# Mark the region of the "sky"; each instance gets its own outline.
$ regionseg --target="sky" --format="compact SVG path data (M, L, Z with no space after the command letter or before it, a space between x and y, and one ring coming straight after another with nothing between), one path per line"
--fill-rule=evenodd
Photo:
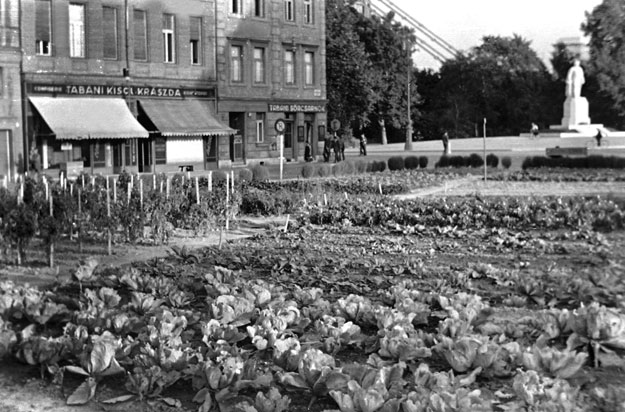
M481 44L481 40L484 35L510 36L517 34L531 42L531 46L550 68L548 63L553 46L559 39L567 37L581 37L583 34L579 27L585 20L585 11L591 12L597 5L601 4L602 0L391 0L395 5L409 14L420 23L458 49L464 51ZM414 60L417 67L438 69L440 65L426 53L422 51L414 54Z

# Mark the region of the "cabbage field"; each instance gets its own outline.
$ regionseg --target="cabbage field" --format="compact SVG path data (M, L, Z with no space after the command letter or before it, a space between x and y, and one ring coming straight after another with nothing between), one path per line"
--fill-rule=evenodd
M392 412L503 411L625 411L625 200L618 196L522 197L452 196L399 200L392 195L443 183L459 176L421 172L388 173L311 182L270 183L238 182L232 198L236 213L220 200L218 213L201 212L202 204L194 206L195 185L172 187L171 196L194 213L193 220L173 219L177 212L155 193L141 193L141 199L159 206L142 212L141 225L148 226L156 209L160 225L182 223L219 231L227 217L235 228L238 216L288 214L290 223L244 239L200 249L172 248L168 257L117 267L99 267L90 259L78 266L70 280L44 290L0 280L0 354L7 363L30 365L45 382L63 392L68 405L97 405L105 410L159 410L269 412L293 411ZM79 209L85 236L98 224L113 231L118 241L130 241L126 214L116 223L99 209L100 220L88 218L84 203ZM137 195L132 188L118 200L134 206ZM501 180L533 179L534 173L500 176ZM220 189L219 185L197 197L206 202ZM544 175L563 182L559 172Z

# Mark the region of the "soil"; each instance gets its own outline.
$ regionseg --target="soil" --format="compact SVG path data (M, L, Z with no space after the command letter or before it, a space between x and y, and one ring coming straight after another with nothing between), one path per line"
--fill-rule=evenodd
M7 258L0 259L4 264L0 269L0 280L11 280L17 283L27 283L44 288L70 279L79 261L90 256L95 256L101 266L119 266L167 256L175 246L193 249L241 239L266 231L284 227L286 218L282 217L266 219L247 217L239 220L237 228L222 234L217 232L194 237L191 232L177 231L168 244L159 246L143 244L132 245L122 244L114 245L112 256L107 255L106 245L99 242L85 242L81 253L75 240L66 239L57 245L55 268L48 268L46 250L41 244L33 243L27 251L26 260L22 266L7 264ZM166 411L195 410L191 403L185 402L184 407L171 407L162 402L129 402L113 405L107 405L97 402L78 407L68 407L65 402L66 398L80 382L66 378L63 385L52 382L49 378L41 379L39 370L11 360L5 360L0 365L0 412L64 412L71 409L80 412L111 411ZM486 196L601 195L625 196L625 183L567 183L483 182L477 177L469 177L448 182L440 187L420 190L400 197L407 198L434 196ZM470 262L472 256L466 256L467 250L448 240L431 244L431 250L436 250L436 264L448 265L455 261L459 267ZM484 264L504 258L513 268L524 262L534 268L552 265L551 256L542 256L533 261L520 253L505 258L498 252L484 258ZM593 379L625 385L622 360L616 359L613 369L605 368L601 376L597 375ZM558 263L567 266L592 265L597 262L583 262L584 257L568 252ZM115 390L115 382L110 382L99 389L96 399L108 399ZM499 316L500 322L513 322L525 315L522 311L509 311ZM336 408L332 404L316 405L315 410ZM620 233L617 238L612 240L613 244L622 242L624 237ZM625 259L620 253L617 260L622 264ZM177 388L177 398L184 388ZM492 289L492 284L483 286Z

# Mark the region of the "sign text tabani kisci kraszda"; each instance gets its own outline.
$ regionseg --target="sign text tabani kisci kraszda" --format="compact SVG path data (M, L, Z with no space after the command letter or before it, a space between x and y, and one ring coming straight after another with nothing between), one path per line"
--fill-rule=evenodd
M139 86L133 85L96 85L56 84L29 84L28 88L30 93L39 94L52 94L74 96L123 96L176 98L180 98L188 96L212 98L215 94L214 91L209 89L187 89L172 87Z

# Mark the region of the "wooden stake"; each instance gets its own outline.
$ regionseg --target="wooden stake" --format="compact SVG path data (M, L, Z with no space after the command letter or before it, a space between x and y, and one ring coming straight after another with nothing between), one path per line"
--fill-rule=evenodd
M289 222L290 216L290 214L287 214L287 216L284 228L284 232L286 233L288 229Z
M127 191L127 204L130 205L132 189L132 183L129 182L128 184Z
M113 203L116 204L117 202L117 183L116 178L113 178Z
M200 202L200 198L199 185L199 180L197 176L195 178L195 182L196 198L196 202L199 206Z
M141 178L139 181L140 203L140 207L142 211L143 205L143 181Z
M107 230L107 252L109 256L112 255L112 236L110 227L108 227ZM110 206L110 195L108 187L106 192L107 208L107 216L110 220L111 213Z
M208 192L212 192L212 171L209 171L208 178L207 177L208 183Z

